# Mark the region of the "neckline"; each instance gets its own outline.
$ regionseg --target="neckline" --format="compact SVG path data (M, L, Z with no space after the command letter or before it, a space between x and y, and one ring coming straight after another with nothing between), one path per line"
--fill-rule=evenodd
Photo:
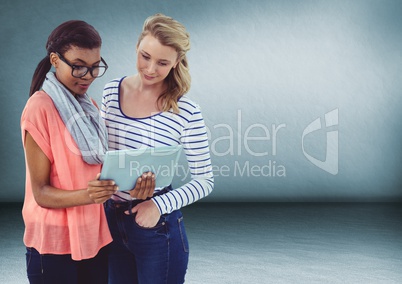
M120 100L121 98L120 93L121 89L121 85L124 79L128 77L126 76L125 76L121 78L118 87L118 104L120 112L122 113L124 117L135 120L142 120L151 118L157 116L158 116L164 111L158 112L149 116L143 117L138 117L130 116L124 113L123 109L122 111L121 100Z

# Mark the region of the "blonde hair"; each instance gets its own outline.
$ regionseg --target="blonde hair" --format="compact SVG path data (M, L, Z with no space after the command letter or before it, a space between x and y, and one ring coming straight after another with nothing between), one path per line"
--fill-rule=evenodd
M189 71L188 63L186 53L190 48L190 37L184 26L180 23L172 18L161 14L156 14L147 18L144 23L142 32L139 37L137 44L138 47L144 37L149 34L156 38L162 45L172 47L177 51L178 57L177 56L178 63L175 68L173 68L165 79L167 86L166 90L159 96L158 101L162 100L162 111L168 111L173 108L173 112L178 113L179 110L177 102L183 95L189 91L191 83L191 77Z

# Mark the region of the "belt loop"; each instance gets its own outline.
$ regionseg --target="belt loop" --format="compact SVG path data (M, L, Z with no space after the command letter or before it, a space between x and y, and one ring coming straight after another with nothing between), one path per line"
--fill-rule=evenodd
M133 215L132 210L132 199L131 201L130 199L128 208L129 212L129 215Z

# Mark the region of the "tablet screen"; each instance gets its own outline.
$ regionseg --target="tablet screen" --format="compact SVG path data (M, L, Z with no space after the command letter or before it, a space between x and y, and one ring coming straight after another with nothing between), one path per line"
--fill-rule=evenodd
M104 162L102 168L100 179L113 179L121 191L132 190L135 186L138 177L142 175L145 172L152 171L155 175L155 181L156 187L164 187L170 185L173 179L182 148L181 144L176 146L168 146L152 148L129 149L121 150L108 151L105 156Z

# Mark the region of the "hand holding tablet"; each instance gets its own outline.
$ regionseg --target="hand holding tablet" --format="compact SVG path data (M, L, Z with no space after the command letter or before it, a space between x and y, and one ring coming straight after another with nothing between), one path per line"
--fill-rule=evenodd
M132 190L135 186L138 177L139 177L145 172L151 172L155 174L155 187L164 187L170 185L173 179L175 171L182 149L181 145L176 146L168 146L152 148L129 149L121 150L108 151L105 156L104 162L102 168L100 179L113 179L121 191Z

